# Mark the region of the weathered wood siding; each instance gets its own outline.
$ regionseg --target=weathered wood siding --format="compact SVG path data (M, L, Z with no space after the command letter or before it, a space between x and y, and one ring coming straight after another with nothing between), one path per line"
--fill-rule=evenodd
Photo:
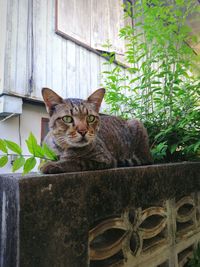
M1 73L4 80L4 85L0 84L4 91L19 95L37 99L41 99L41 88L47 86L54 89L60 94L65 97L85 97L101 85L101 73L105 59L98 55L60 36L55 33L55 0L7 0L7 6L4 0L0 0L0 7L4 5L4 10L7 9L6 18L4 13L4 20L0 18L7 32L2 35L5 37L5 56L4 65L1 57L0 66L5 65L4 69Z
M4 64L5 52L6 34L6 24L7 8L6 1L2 0L0 0L0 94L2 93L4 85Z

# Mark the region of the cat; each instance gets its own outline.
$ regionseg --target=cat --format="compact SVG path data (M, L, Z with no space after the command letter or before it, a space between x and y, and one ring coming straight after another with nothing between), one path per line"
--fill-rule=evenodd
M127 121L121 118L104 114L100 114L99 110L105 93L105 89L101 88L92 93L86 100L69 98L65 100L49 88L42 88L42 95L48 112L50 116L49 126L50 130L47 135L44 141L59 157L59 161L54 161L46 162L41 168L42 173L56 173L71 172L103 169L119 167L126 167L149 164L153 163L149 148L147 132L142 123L135 119Z

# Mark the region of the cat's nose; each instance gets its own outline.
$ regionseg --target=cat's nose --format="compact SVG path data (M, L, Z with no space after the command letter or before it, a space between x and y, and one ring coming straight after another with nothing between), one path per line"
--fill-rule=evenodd
M87 131L88 130L78 130L77 132L84 137L86 135Z

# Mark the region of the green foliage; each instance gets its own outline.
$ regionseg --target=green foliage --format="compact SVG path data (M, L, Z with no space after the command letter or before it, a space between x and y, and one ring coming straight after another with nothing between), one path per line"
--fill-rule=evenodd
M39 145L35 137L31 132L26 142L30 155L27 156L23 155L21 147L13 141L5 140L0 139L0 150L5 154L0 156L0 167L4 167L8 162L8 157L11 155L15 155L17 156L13 163L12 170L14 172L18 170L23 167L23 174L27 174L28 173L35 167L36 163L36 158L39 158L46 161L47 160L58 160L57 156L54 151L53 151L45 144L42 146ZM14 154L10 154L9 151L14 152ZM27 159L25 158L28 157Z
M23 173L26 174L30 172L35 166L36 165L36 161L35 157L32 157L28 158L25 162L24 166L24 170Z
M48 159L53 160L57 160L57 155L53 152L55 151L53 151L44 143L42 148L46 157L48 157Z
M2 167L6 165L8 161L8 157L6 156L2 156L0 159L0 167Z
M126 72L121 67L114 64L115 56L111 55L110 60L106 62L110 70L104 72L105 86L107 90L106 101L110 106L111 113L127 118L137 117L142 120L148 131L150 139L150 144L155 161L160 162L178 161L183 160L198 159L200 154L200 81L196 74L192 73L199 58L195 55L192 49L186 43L190 30L186 23L186 19L188 15L199 11L196 0L186 1L187 0L171 2L153 0L150 2L147 0L136 0L133 6L133 9L129 2L126 8L126 17L131 17L134 23L134 27L128 25L120 30L120 37L126 40L125 64L127 65ZM109 53L104 55L109 57Z
M4 141L6 144L8 148L9 149L14 152L20 155L21 155L22 151L18 144L17 144L13 142L8 140L4 140Z
M25 158L22 156L21 156L17 158L13 163L12 171L14 172L21 168L23 165L24 167L25 162Z
M5 153L9 152L7 150L6 144L4 140L0 139L0 151L1 151Z
M193 256L189 263L189 266L194 267L199 267L200 265L200 245L199 243L195 251L194 252Z

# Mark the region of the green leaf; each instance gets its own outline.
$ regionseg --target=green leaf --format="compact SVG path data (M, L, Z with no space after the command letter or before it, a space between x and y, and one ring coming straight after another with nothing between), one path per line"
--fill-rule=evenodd
M195 144L194 149L195 153L200 147L200 141L199 141Z
M37 141L35 137L31 132L30 134L27 140L26 139L26 144L27 144L29 152L36 157L41 158L45 157L44 156L44 153L42 148L41 146L37 144Z
M35 152L35 156L39 158L43 158L45 156L44 153L43 148L41 146L37 145L34 147Z
M8 160L8 156L2 156L0 159L0 167L3 167L7 164Z
M14 172L21 168L24 164L25 162L25 158L22 156L19 157L15 160L13 164L12 171Z
M23 174L27 174L28 173L35 167L36 163L36 159L33 157L29 158L25 161L23 172Z
M5 141L1 139L0 140L0 150L5 153L7 153L8 152Z
M32 155L35 155L35 148L37 145L37 141L35 137L31 132L27 140L26 141L27 146L29 151Z
M4 140L8 148L12 151L20 155L22 154L22 150L19 145L12 141L6 140Z
M174 144L170 147L170 151L172 155L174 152L175 152L178 145L179 144Z
M58 160L57 156L53 150L51 150L44 142L43 147L43 149L44 153L48 159L53 160Z

